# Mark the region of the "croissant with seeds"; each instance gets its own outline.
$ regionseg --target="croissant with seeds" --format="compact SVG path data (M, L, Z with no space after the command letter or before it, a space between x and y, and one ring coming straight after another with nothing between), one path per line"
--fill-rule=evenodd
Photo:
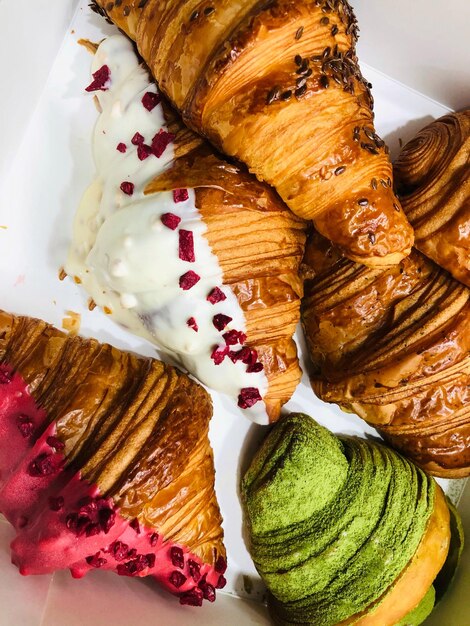
M162 89L179 110L188 125L208 138L222 151L244 162L257 177L273 185L292 211L304 219L313 220L318 231L338 245L350 259L372 266L394 265L410 253L413 242L413 232L393 191L392 170L387 148L374 131L370 86L361 75L356 55L357 25L351 8L346 0L283 0L259 2L216 0L125 0L121 2L95 0L93 6L132 38Z

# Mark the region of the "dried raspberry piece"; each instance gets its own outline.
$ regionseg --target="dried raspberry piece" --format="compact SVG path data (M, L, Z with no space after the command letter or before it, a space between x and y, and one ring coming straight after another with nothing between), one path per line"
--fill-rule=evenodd
M243 346L240 350L236 351L230 351L229 356L234 363L238 361L242 361L244 363L248 365L254 365L257 360L257 351L246 346Z
M49 445L52 449L53 447L56 451L60 451L65 448L65 444L56 437L54 436L48 436L46 440L47 445Z
M136 146L140 145L144 143L144 137L138 132L137 131L131 140L131 143Z
M30 417L26 415L20 414L16 420L17 426L23 438L27 438L31 436L34 430L34 423Z
M220 365L228 354L230 349L226 346L216 346L213 350L211 354L211 359L214 361L215 365Z
M179 232L179 258L184 261L189 262L195 262L194 243L193 235L192 231L181 229Z
M216 329L220 331L224 330L227 325L234 319L229 316L222 314L216 314L213 318L213 324Z
M99 523L101 528L106 535L115 524L115 519L116 515L114 510L108 508L102 509L99 513Z
M86 536L89 537L95 536L101 533L102 529L98 523L94 524L88 524L86 528Z
M242 344L246 341L246 336L243 332L235 330L231 330L223 334L223 337L227 345L236 345L237 343Z
M187 322L188 327L192 328L195 332L198 332L198 325L194 317L192 317L188 319Z
M215 304L222 301L225 301L227 297L221 290L219 287L214 287L209 294L206 299L212 304Z
M223 556L219 556L216 561L214 568L217 573L223 574L226 572L227 568L227 564L226 560Z
M126 153L127 149L127 145L122 142L121 142L117 145L116 150L122 153Z
M225 587L227 583L227 582L226 578L222 575L220 575L218 581L216 585L216 589L221 589Z
M173 190L173 194L174 202L177 203L183 202L188 200L189 198L189 193L187 189L183 188L179 189L175 189Z
M96 568L100 568L107 563L107 560L99 557L100 553L101 552L97 552L95 555L86 557L86 562L91 566Z
M243 409L246 409L251 407L259 401L263 400L262 399L258 389L253 387L242 388L238 398L238 406Z
M181 221L181 218L176 215L172 213L165 213L160 218L163 224L167 227L172 230L175 230L178 226Z
M9 384L11 381L13 377L13 373L8 371L7 370L2 368L1 370L0 368L0 384Z
M110 545L110 552L116 561L120 562L127 558L128 554L128 549L129 549L128 545L120 541L117 541Z
M181 572L174 570L171 574L169 578L170 583L174 586L174 587L179 588L186 582L187 578L188 577L184 576Z
M209 583L205 580L205 575L201 581L200 581L198 585L201 590L202 590L204 599L205 599L212 603L216 600L216 592L214 586Z
M180 596L180 604L184 605L195 606L202 606L203 600L203 591L196 587L191 590L185 593Z
M146 144L139 144L137 151L138 158L142 161L146 159L152 154L152 150L151 147Z
M131 559L132 558L133 558L137 555L137 551L134 547L133 549L129 550L127 557Z
M120 187L121 191L127 195L132 196L134 192L134 184L128 181L125 181L121 183Z
M191 270L182 275L179 279L179 286L184 290L188 290L192 288L200 280L200 276Z
M149 568L153 568L155 566L156 558L155 554L151 553L150 553L145 556L145 557L147 561L148 565Z
M246 370L247 373L258 373L262 371L263 371L264 367L262 363L261 362L257 362L257 363L248 366Z
M142 98L142 103L144 107L145 108L149 111L151 111L160 103L161 99L160 95L156 93L152 92L146 92Z
M149 561L148 556L140 554L136 556L133 560L127 561L126 563L122 563L117 566L117 574L124 576L135 576L147 568L151 566ZM149 555L155 559L154 555Z
M152 150L154 154L157 158L161 157L165 151L168 145L175 139L175 135L167 132L160 128L160 131L153 137L152 142Z
M106 65L104 65L92 74L94 80L92 82L86 89L87 92L91 92L100 90L105 91L109 88L104 85L109 81L110 77L110 68Z
M28 472L30 476L34 477L38 477L49 476L55 474L59 469L53 458L51 454L42 453L35 458L28 466Z
M154 547L157 545L159 537L158 533L152 533L149 538L150 545L153 547Z
M57 497L49 497L49 506L51 510L57 512L63 509L64 505L64 499L61 495Z
M137 518L136 518L132 520L129 525L137 534L140 534L141 531L139 522Z
M182 549L174 546L170 550L170 556L173 566L183 570L184 567L184 554Z
M200 569L200 565L195 561L189 558L188 562L188 566L190 575L196 583L200 580L201 576Z

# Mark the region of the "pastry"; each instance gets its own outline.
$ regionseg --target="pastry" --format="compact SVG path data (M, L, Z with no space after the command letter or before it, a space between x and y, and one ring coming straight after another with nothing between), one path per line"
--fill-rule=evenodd
M119 33L101 42L93 59L93 79L87 90L94 94L101 112L96 125L93 144L97 175L83 199L76 217L73 243L65 269L87 290L93 301L118 322L162 348L207 386L229 395L248 417L263 424L278 419L280 408L291 396L301 376L293 334L298 323L302 285L298 274L305 241L305 223L293 215L273 191L236 166L224 161L204 142L185 128L164 102L136 54L130 40Z
M454 277L470 287L470 109L461 112L449 114L433 122L420 131L402 150L394 166L396 189L400 196L403 208L415 231L415 244L417 248L451 273Z
M154 360L141 358L98 342L64 334L42 321L0 312L0 510L15 528L17 535L11 546L12 558L22 574L41 574L68 567L76 578L95 568L111 570L123 576L153 576L169 591L179 596L181 603L200 606L204 598L214 602L216 590L224 586L226 565L221 518L214 490L214 464L207 432L212 411L210 398L203 388L174 368Z
M257 177L273 185L292 211L304 219L313 220L317 229L334 242L352 259L372 266L396 264L411 251L413 232L392 189L392 167L384 141L376 135L373 120L371 86L361 75L356 56L357 25L351 8L346 0L284 0L257 3L223 0L217 2L170 0L130 0L122 3L96 0L91 4L96 11L106 16L133 39L163 91L181 112L184 120L190 127L204 135L221 151L244 162Z
M318 245L319 235L314 233L311 242L307 245L305 295L302 307L302 319L312 364L311 381L315 393L323 400L337 403L344 409L355 413L377 428L387 441L419 465L435 475L455 478L470 475L470 290L416 250L397 266L386 269L371 269L344 259L324 241Z
M242 493L249 534L249 547L253 560L269 591L268 606L275 625L330 626L352 624L363 626L417 626L426 618L452 577L454 566L462 547L461 529L456 511L449 507L443 492L432 478L392 450L374 441L334 435L305 414L290 414L274 426L258 451L242 481Z

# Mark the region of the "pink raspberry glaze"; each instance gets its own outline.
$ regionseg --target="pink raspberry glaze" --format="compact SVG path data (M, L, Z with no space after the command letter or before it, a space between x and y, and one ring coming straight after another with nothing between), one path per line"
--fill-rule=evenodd
M46 440L57 433L54 422L43 431L46 413L37 406L21 376L10 368L0 365L0 380L12 377L10 381L0 385L0 509L17 531L17 536L11 545L12 561L23 575L51 573L55 570L69 568L74 577L79 578L97 567L126 575L142 577L151 575L164 587L179 597L183 604L201 605L203 597L214 602L216 589L224 587L225 581L217 562L215 567L204 562L184 546L167 540L154 528L146 527L122 516L111 498L104 500L97 485L91 485L76 472L66 468L66 456L49 445L55 439ZM76 516L84 500L92 503L98 501L114 511L110 523L88 536L86 532L78 533L66 520ZM56 472L40 476L30 468L39 455L50 455ZM22 436L17 417L27 415L34 423L33 434L27 438ZM52 510L50 502L59 497L64 504L58 511Z

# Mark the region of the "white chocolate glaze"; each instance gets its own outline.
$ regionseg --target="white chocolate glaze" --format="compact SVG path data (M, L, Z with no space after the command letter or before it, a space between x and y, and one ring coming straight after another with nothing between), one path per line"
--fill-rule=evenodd
M246 331L244 315L232 290L223 284L222 270L205 237L206 227L195 204L195 191L187 189L187 200L176 202L172 191L144 196L143 190L150 181L172 165L174 154L171 142L159 158L152 154L143 160L138 159L137 146L130 141L138 131L149 146L159 130L167 131L162 107L160 103L150 111L141 104L144 93L158 93L145 69L141 67L131 44L122 34L105 39L99 46L92 65L92 73L107 65L110 76L103 89L95 92L101 112L95 128L93 145L97 177L85 193L75 218L73 240L65 268L68 274L78 278L95 303L132 332L146 338L170 354L191 373L209 387L231 396L236 403L241 389L256 388L263 398L269 386L264 371L247 373L247 365L240 361L234 363L227 355L218 366L210 356L215 346L225 347L223 334L231 330ZM194 263L179 259L179 239L181 230L191 231L194 243ZM268 423L264 401L242 411L246 416L259 423ZM194 271L201 279L189 290L181 289L179 279L188 271ZM175 231L164 225L160 217L169 213L181 219ZM227 299L214 304L206 300L213 287L219 287ZM233 318L222 331L214 327L213 319L219 313ZM133 195L128 195L121 190L122 182L133 183ZM197 320L198 332L187 325L190 318ZM116 149L119 144L125 144L126 152ZM229 348L237 352L242 346L237 344Z

